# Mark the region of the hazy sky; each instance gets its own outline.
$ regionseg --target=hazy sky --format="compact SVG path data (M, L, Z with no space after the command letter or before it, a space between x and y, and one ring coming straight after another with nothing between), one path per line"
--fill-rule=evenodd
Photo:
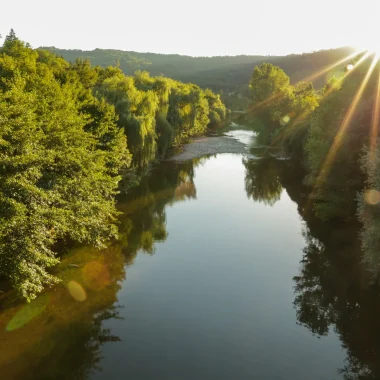
M14 28L18 37L30 43L33 47L44 46L54 46L62 48L79 49L109 48L145 52L173 53L195 55L283 54L349 45L365 47L373 47L373 42L380 37L380 4L380 0L271 0L186 0L110 0L106 1L88 0L66 0L62 1L48 0L4 0L0 6L0 32L3 36L7 34L10 28Z

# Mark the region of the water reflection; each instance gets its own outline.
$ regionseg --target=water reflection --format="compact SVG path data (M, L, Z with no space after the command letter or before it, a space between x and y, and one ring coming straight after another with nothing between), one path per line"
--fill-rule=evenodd
M301 166L294 162L281 161L271 158L264 158L260 160L243 160L246 171L245 185L247 194L254 200L273 206L280 198L282 189L286 190L291 199L297 204L299 213L304 221L302 232L305 242L299 273L294 276L294 304L298 324L305 327L318 339L324 339L333 331L338 334L343 348L346 352L346 359L344 365L336 371L346 380L380 379L380 319L380 296L379 281L373 281L373 274L378 278L378 263L380 255L372 250L362 251L362 238L368 234L366 229L372 229L378 225L377 209L372 208L364 215L371 223L364 224L364 232L359 233L362 227L354 222L323 222L317 218L310 208L306 208L309 189L303 185L304 172Z
M120 288L120 282L125 278L124 259L119 247L115 246L102 252L86 247L79 249L66 257L57 269L63 281L60 285L40 296L30 304L21 304L6 308L0 314L0 369L3 379L51 379L86 378L97 369L97 364L100 360L100 346L106 342L119 341L118 337L111 334L109 330L102 328L102 324L106 319L118 317L116 295ZM87 263L98 263L99 267L105 267L109 269L110 277L108 284L100 291L95 290L88 286L88 278L95 275L89 273ZM68 284L73 281L86 289L86 302L81 302L75 299L68 289ZM40 307L43 303L43 313L37 313ZM14 317L18 316L16 324Z
M303 214L305 224L302 232L305 239L305 244L299 272L294 278L294 306L296 310L297 322L308 329L317 338L324 339L333 331L337 332L347 356L343 366L337 370L345 380L351 380L380 379L380 321L378 317L380 310L380 294L379 287L371 282L371 275L362 261L362 255L360 247L359 226L354 223L322 222L311 213ZM302 196L297 200L302 203Z
M101 346L108 342L121 342L120 338L103 326L107 320L120 318L117 295L126 276L126 264L131 266L139 250L153 255L156 241L164 241L167 237L165 207L169 204L196 198L196 190L193 180L195 166L202 164L208 158L203 158L185 164L163 163L148 177L144 178L140 187L119 202L120 216L120 239L101 252L95 249L84 247L76 249L63 259L56 271L62 281L60 285L42 295L30 304L19 303L12 301L12 294L7 297L3 297L0 315L0 376L5 379L90 379L96 371L101 371Z
M140 186L119 202L119 209L122 213L120 219L120 235L122 248L126 255L128 264L131 264L136 253L140 249L147 253L153 254L155 242L166 240L168 234L166 228L166 218L165 207L176 202L196 199L196 189L194 183L194 168L207 160L207 156L202 158L184 163L164 162L157 166L150 176L144 178Z
M261 159L243 159L243 163L246 169L245 184L246 193L248 197L253 199L256 202L261 202L272 207L280 199L283 188L282 187L279 176L279 161L271 157L266 157Z
M178 336L186 338L189 351L181 351L169 361L179 374L188 363L185 352L203 361L200 366L213 362L231 371L224 377L247 378L256 372L250 367L261 368L260 378L270 379L267 361L281 368L281 360L288 362L294 359L294 353L287 356L282 347L288 347L296 330L282 331L294 324L294 320L317 338L323 340L336 333L346 354L346 361L337 371L337 376L349 380L380 379L380 293L377 285L370 281L371 275L361 263L360 244L357 224L321 223L305 206L309 190L302 185L303 170L293 162L277 160L265 154L261 160L243 159L243 168L238 156L238 168L232 165L229 170L240 170L239 185L234 187L235 192L223 195L211 210L207 224L217 220L216 229L204 224L198 228L213 232L216 238L194 241L199 236L190 229L199 219L198 212L221 194L212 181L196 187L194 182L195 168L207 162L208 157L184 163L165 162L159 165L142 182L140 187L119 200L120 220L120 239L102 252L86 247L78 248L65 258L57 270L64 282L29 305L3 302L0 314L0 372L3 379L92 379L102 368L103 346L108 342L124 355L122 337L132 337L107 328L109 321L120 319L122 312L119 302L128 308L128 304L119 301L122 281L128 281L128 266L133 264L139 252L154 254L158 243L168 239L167 214L170 206L177 202L192 202L204 192L203 204L198 201L187 238L196 252L182 256L182 272L175 267L158 267L175 280L182 298L172 289L172 282L160 283L168 297L161 300L151 294L140 303L151 301L151 308L141 309L156 316L157 320L147 318L135 338L144 340L138 349L131 343L131 352L135 349L138 355L130 360L129 365L142 353L151 353L143 349L144 344L155 345L153 350L160 351L161 346L182 348ZM283 270L292 255L271 256L276 242L270 236L280 237L281 219L276 225L272 216L282 217L290 203L282 203L284 189L295 204L303 220L303 254L298 273L290 266ZM291 310L292 299L296 315L287 312L280 296L284 281L283 276L294 283L294 297L289 284L289 297L284 300ZM253 204L245 198L244 191L253 201L276 207L269 209L257 204L255 211L266 210L260 217L255 217L242 201ZM250 229L254 222L268 225L252 240L245 228ZM211 168L218 172L219 187L224 181L224 171L214 163ZM229 354L240 365L232 368L225 363ZM159 358L166 360L167 352L161 351ZM283 379L298 368L290 368ZM157 360L151 371L161 367ZM172 215L183 216L178 208ZM277 206L283 207L277 214L273 213ZM233 215L235 204L241 208ZM284 345L277 349L273 341ZM145 364L141 357L136 366ZM164 378L152 373L150 378ZM284 223L293 220L285 215ZM172 249L177 250L180 245L173 245ZM136 313L141 320L146 316ZM310 371L310 378L317 378Z

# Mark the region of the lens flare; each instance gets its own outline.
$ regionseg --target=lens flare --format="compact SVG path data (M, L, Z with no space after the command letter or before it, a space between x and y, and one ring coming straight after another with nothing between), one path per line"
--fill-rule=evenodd
M301 81L309 82L314 80L320 76L330 71L336 67L340 65L342 65L346 62L353 59L354 58L359 54L365 51L366 50L358 50L346 57L332 64L325 67L316 73L310 75L306 77L302 80Z
M77 282L73 280L68 282L67 287L70 294L75 300L82 302L86 300L87 296L85 289Z
M44 311L47 306L49 302L49 297L45 293L36 299L25 305L19 310L16 313L6 326L6 331L10 332L15 330L24 326L30 322Z
M288 115L286 115L280 119L280 123L283 127L284 126L288 124L290 120L290 116Z
M368 190L367 190L364 195L364 198L367 204L372 205L376 205L380 203L380 192L376 190L372 189Z
M317 72L303 78L298 81L297 83L313 81L322 75L327 73L338 66L342 65L346 62L354 58L366 50L360 49L342 59L330 65L326 66ZM266 106L274 101L282 99L283 95L281 92L278 92L273 94L267 98L249 107L246 113L251 113L257 110ZM371 54L368 52L358 61L361 62ZM354 68L358 65L356 64L353 68Z
M320 186L327 176L334 160L335 156L339 149L344 135L347 128L355 112L364 91L377 62L378 61L377 56L375 56L356 94L348 109L341 125L335 137L320 171L319 175L316 182L316 187Z
M301 125L302 122L307 119L307 118L313 110L303 112L296 117L288 128L284 129L277 135L273 141L273 144L277 144L280 139L284 138L294 132L295 128ZM362 56L357 63L353 66L352 70L348 70L342 77L337 79L337 81L326 90L323 95L319 101L320 104L324 99L341 85L348 77L356 69L369 57L370 53L367 53Z
M104 263L97 261L91 261L86 263L83 269L82 273L84 282L87 287L94 290L100 290L106 287L110 284L110 275L109 271L107 267Z

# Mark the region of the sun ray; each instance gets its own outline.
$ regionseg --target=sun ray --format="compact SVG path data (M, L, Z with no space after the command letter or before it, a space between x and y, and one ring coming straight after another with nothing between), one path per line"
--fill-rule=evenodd
M371 161L374 161L376 153L377 143L377 139L379 123L380 113L380 73L379 71L375 101L374 103L373 116L371 132L370 143L370 157Z
M349 124L355 112L364 91L371 75L377 63L378 58L376 54L364 78L361 83L359 88L354 97L346 113L342 123L337 133L326 157L322 165L314 187L312 193L312 198L316 191L319 186L324 182L327 177L332 164L334 160L335 156L341 145L342 139Z
M267 105L273 101L283 96L282 95L280 92L278 92L276 93L271 95L271 96L264 100L255 104L248 109L247 113L250 112L252 112L262 107Z
M352 59L358 55L364 52L364 50L358 50L353 53L342 59L330 65L326 66L322 69L315 73L305 77L299 80L296 85L302 82L308 82L316 79L330 70ZM269 104L273 101L279 99L284 95L281 93L275 93L270 96L262 101L257 103L252 106L250 106L246 113L251 113ZM361 62L367 58L371 54L368 52L362 56L355 66L357 66ZM351 69L348 73L352 71Z
M360 65L362 63L370 56L370 52L365 53L353 67L349 70L340 78L338 78L337 85L333 86L326 91L321 98L319 103L336 89L336 87L343 83ZM304 120L309 116L312 111L304 112L297 116L292 122L289 127L290 128L285 128L277 135L273 141L273 144L276 144L280 139L293 132L296 127ZM347 59L344 60L347 61Z
M299 82L303 81L308 82L312 81L322 75L333 69L338 66L354 58L358 55L364 52L364 50L358 50L346 57L330 65L326 66L322 69L316 73L310 75L299 81ZM368 56L370 53L365 54Z

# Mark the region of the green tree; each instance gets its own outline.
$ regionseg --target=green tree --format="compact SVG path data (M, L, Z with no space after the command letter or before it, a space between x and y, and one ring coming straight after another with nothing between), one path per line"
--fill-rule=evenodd
M9 280L25 299L32 299L47 285L55 283L59 280L47 271L59 262L52 247L57 240L67 239L102 247L109 238L117 235L117 228L113 223L117 214L114 199L120 178L118 174L120 168L128 163L125 137L114 129L115 114L112 107L92 99L99 111L103 110L103 116L91 121L91 114L83 112L90 99L82 98L83 91L78 90L79 82L61 84L55 77L56 68L50 69L49 62L40 59L36 52L17 39L9 41L0 52L0 73L7 73L2 79L0 90L0 275Z
M272 97L279 95L289 87L290 81L288 76L280 68L269 63L264 63L258 66L255 66L249 85L251 92L251 97L253 102L257 103L268 100Z
M59 281L48 269L60 262L54 249L56 241L68 240L103 247L111 237L117 237L115 199L119 188L129 188L136 183L137 173L143 173L158 155L163 156L174 146L181 144L191 137L205 132L209 121L209 105L205 92L197 86L183 83L162 77L152 77L146 72L136 72L134 76L125 76L118 67L92 67L88 60L78 59L72 64L46 50L33 50L11 31L0 51L0 276L7 278L23 297L30 300L46 286ZM142 239L144 247L149 247L153 238L165 235L162 225L165 220L158 216L151 236L147 230ZM210 91L207 96L215 98L214 106L224 118L224 107L219 98ZM185 185L179 192L191 192L194 187Z

